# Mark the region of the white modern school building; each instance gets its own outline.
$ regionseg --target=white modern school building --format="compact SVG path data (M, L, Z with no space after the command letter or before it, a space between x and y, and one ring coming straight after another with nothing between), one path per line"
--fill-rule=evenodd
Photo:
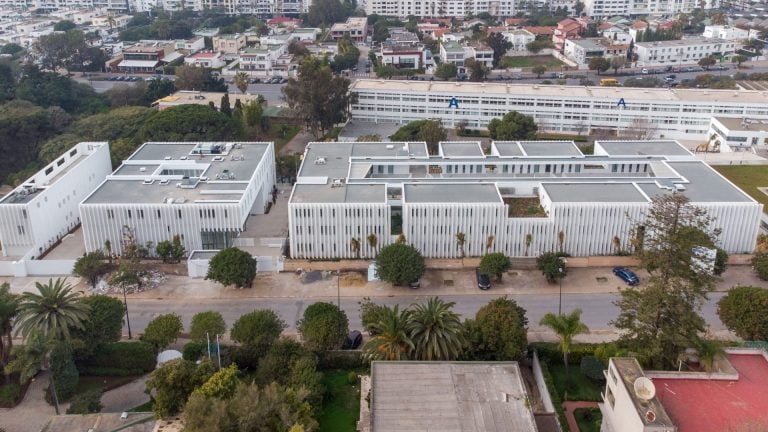
M479 256L491 251L513 256L532 256L561 249L574 256L605 255L630 250L631 229L642 219L653 197L668 193L682 193L714 218L713 228L722 229L717 244L731 253L753 251L763 207L675 141L602 141L595 144L594 155L584 155L572 141L493 142L487 155L478 142L442 142L437 155L429 155L424 142L364 143L309 143L289 203L290 257L323 259L373 257L381 247L396 241L399 235L429 258L450 258L462 255L455 234L464 232L466 256Z
M596 129L614 131L620 133L635 133L637 129L646 129L649 136L661 138L705 140L712 116L720 117L768 119L768 91L650 88L596 87L526 84L435 82L362 79L353 82L349 88L354 98L350 108L352 120L400 124L422 119L438 119L446 127L455 127L463 123L469 128L485 129L492 118L499 118L511 111L516 111L533 117L541 131L585 134Z
M19 261L37 259L80 224L80 216L78 206L82 199L104 180L111 170L109 147L107 142L82 142L71 148L24 182L0 200L0 245L3 257L18 257Z
M275 165L274 146L272 142L150 142L144 144L126 160L82 201L80 207L86 251L103 250L106 240L110 241L114 254L121 254L126 241L132 239L138 245L153 245L180 235L186 251L219 249L231 246L233 238L243 231L249 214L263 214L275 188ZM153 253L153 247L147 247Z

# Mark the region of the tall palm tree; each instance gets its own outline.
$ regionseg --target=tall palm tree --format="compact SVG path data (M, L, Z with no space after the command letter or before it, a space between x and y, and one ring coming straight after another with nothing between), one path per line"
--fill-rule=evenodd
M459 357L467 343L459 315L452 311L455 302L445 302L436 297L428 299L427 303L414 305L411 314L409 333L414 345L414 358L421 360L453 360Z
M36 331L46 338L55 340L64 339L69 339L70 329L83 327L83 321L88 318L89 306L80 302L78 293L73 293L71 285L61 278L57 278L55 282L50 278L47 284L35 283L39 293L26 292L22 294L17 322L17 333L21 333L25 340L32 332Z
M249 79L248 75L244 72L238 72L235 76L233 81L236 87L244 94L246 93L249 83Z
M360 240L356 238L352 238L350 241L350 248L357 258L360 258Z
M561 254L564 250L565 232L562 230L561 229L558 233L559 252L561 252Z
M573 337L579 334L585 333L589 333L589 329L580 319L582 311L579 309L575 309L569 314L558 314L548 313L540 320L540 325L548 327L556 333L560 340L560 348L563 355L564 364L567 372L568 368L568 356L571 346Z
M391 308L384 306L380 318L377 322L371 324L371 333L376 335L369 340L363 347L363 356L368 360L408 360L410 354L413 350L414 346L408 334L409 310L404 310L400 311L398 304Z
M524 254L527 258L529 251L529 249L532 243L533 238L532 234L528 233L525 237L525 254Z
M19 307L19 297L11 293L9 284L5 283L0 286L0 368L3 368L7 363L13 346L12 339L13 320L18 313Z

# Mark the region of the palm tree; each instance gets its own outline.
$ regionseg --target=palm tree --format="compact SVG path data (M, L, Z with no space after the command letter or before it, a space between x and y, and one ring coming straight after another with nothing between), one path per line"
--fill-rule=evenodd
M488 254L488 253L493 246L494 240L495 242L495 238L493 235L489 235L486 240L486 254Z
M379 321L371 324L370 327L371 333L376 335L369 340L363 347L363 356L368 360L408 360L410 354L413 350L414 346L408 334L408 325L410 312L406 310L400 311L399 305L395 305L394 308L384 306Z
M350 248L357 258L360 258L360 241L356 238L352 238L350 241Z
M721 344L716 341L702 338L695 343L696 350L698 351L699 362L706 372L711 373L714 369L714 364L716 359L724 354L724 350Z
M464 247L466 239L465 233L461 232L457 232L455 236L456 238L457 245L460 250L461 254L461 257L464 258L465 256L465 251Z
M112 264L112 257L113 255L112 250L112 246L111 242L109 239L105 240L104 245L109 264Z
M558 233L559 252L563 253L565 237L565 232L562 230L561 229Z
M80 302L78 293L72 293L72 286L62 279L57 278L55 282L50 278L48 284L35 283L39 293L26 292L22 294L17 322L17 333L21 333L25 339L33 332L37 331L44 337L55 340L64 339L69 339L71 329L76 328L81 329L88 316L89 306Z
M373 233L372 233L367 236L367 241L371 249L375 252L376 249L378 244L378 240L377 236Z
M13 347L12 338L13 321L18 313L19 305L19 297L11 293L9 284L5 283L0 286L0 368L2 368L7 364L10 353Z
M532 234L528 233L530 234L526 234L525 239L525 256L528 256L530 246L532 242L533 237Z
M540 325L548 327L556 333L560 340L560 348L563 355L564 364L567 372L568 368L568 355L570 350L573 337L579 334L585 333L589 333L589 329L580 319L582 311L579 309L575 309L569 314L558 314L548 313L540 320Z
M248 75L244 72L238 72L235 76L233 80L236 87L244 94L247 90L249 82Z
M414 345L414 358L421 360L454 360L459 357L467 343L459 315L452 311L455 302L445 302L436 297L428 299L426 304L414 305L411 314L409 333Z
M612 240L613 245L615 249L615 253L618 254L622 253L621 252L621 240L619 236L614 236Z

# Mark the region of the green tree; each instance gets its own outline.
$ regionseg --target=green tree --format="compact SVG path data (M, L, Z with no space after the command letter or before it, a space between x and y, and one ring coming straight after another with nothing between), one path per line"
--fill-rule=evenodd
M20 297L19 313L16 321L17 331L26 339L33 332L39 332L42 336L53 340L60 339L69 339L71 329L83 329L83 323L88 317L90 308L87 304L80 302L78 293L72 293L72 286L63 279L57 278L54 282L51 278L47 284L35 283L38 292L25 292Z
M8 362L13 345L13 340L12 333L14 320L19 311L19 306L20 300L17 295L10 292L10 286L7 282L0 285L0 369L4 368Z
M348 92L350 81L343 77L333 75L329 66L324 64L318 59L311 57L304 57L301 62L298 69L297 79L290 78L282 90L284 97L288 105L305 124L310 132L317 138L323 136L337 124L347 120L350 101L350 97Z
M704 68L705 70L709 70L710 67L716 65L717 61L713 56L709 56L703 58L698 61L698 65Z
M501 59L512 46L512 44L506 39L502 33L496 32L491 32L488 37L487 42L489 46L493 51L493 66L498 67Z
M9 43L0 47L0 54L14 55L23 51L24 51L24 49L21 45L14 43Z
M482 257L479 268L482 273L495 277L497 281L501 281L503 274L510 269L511 265L509 258L500 252L486 254Z
M691 249L705 241L713 243L720 231L710 227L711 219L703 208L691 205L683 194L666 194L653 198L645 219L637 222L633 231L635 254L640 260L641 265L649 274L643 287L629 287L621 290L619 299L616 303L620 311L613 324L624 332L623 342L630 350L638 353L641 360L651 367L661 368L674 366L680 353L695 342L704 329L704 321L699 312L707 293L713 289L716 276L695 270L691 263ZM650 237L646 232L655 234Z
M75 23L71 21L67 20L63 20L55 23L53 27L53 30L57 32L66 32L70 30L74 29L77 27Z
M61 341L53 343L50 353L50 368L57 395L60 400L68 400L75 394L79 381L79 373L73 360L72 348L68 342Z
M98 413L104 408L101 402L102 391L99 389L94 389L75 395L71 402L69 407L66 412L68 415L79 414L83 415L87 414Z
M245 126L250 128L254 128L260 126L262 122L263 114L263 106L261 102L252 100L247 102L243 106L243 117Z
M348 2L341 2L338 0L319 0L313 2L309 8L307 16L308 25L321 27L326 27L338 22L343 22L349 17L354 9L354 6Z
M241 91L244 95L248 89L249 81L248 75L244 72L238 72L235 76L233 80L235 86Z
M174 235L171 241L166 240L159 242L156 246L155 250L158 256L161 257L164 263L171 262L178 263L185 256L186 252L179 235Z
M223 141L234 140L241 136L241 130L238 124L230 117L217 111L211 110L207 106L189 104L177 106L165 109L157 113L147 120L137 134L138 140L142 142L153 141Z
M220 104L220 112L226 115L231 117L232 116L232 112L229 99L229 93L224 93L224 94L221 99Z
M181 359L175 359L163 364L152 372L146 383L147 392L152 392L154 401L153 410L158 418L166 417L177 413L181 410L190 394L198 387L204 384L214 373L214 367L210 360L205 359L198 366L193 362Z
M758 251L760 252L755 253L751 261L752 268L758 277L762 280L768 280L768 253Z
M388 65L377 65L374 69L375 74L378 78L389 79L396 75L398 71L394 66Z
M763 288L751 286L737 286L730 289L726 295L718 301L718 315L727 328L741 338L746 340L761 341L768 340L768 291Z
M447 138L447 134L445 130L441 125L440 120L416 120L408 123L397 130L390 138L393 141L426 141L430 154L437 154L439 141L443 141Z
M95 288L98 281L101 276L108 272L108 266L105 262L105 258L102 252L98 251L94 251L86 254L76 260L73 269L73 274L86 279L93 288Z
M599 76L601 72L607 71L611 66L611 62L607 59L603 57L593 57L589 60L588 65L589 69L596 71Z
M547 252L549 253L544 253L537 257L537 267L545 277L549 283L553 283L565 277L567 273L567 268L563 259L559 253Z
M215 335L223 335L226 331L226 324L221 313L214 311L205 311L193 315L190 326L189 337L194 340L207 340L208 337L215 338Z
M284 321L283 322L273 310L263 309L244 314L237 319L233 325L230 334L231 339L241 344L249 346L258 347L265 350L277 341L283 330L287 327Z
M399 286L418 281L425 271L424 259L417 249L411 246L403 243L395 243L383 247L376 258L375 264L377 273L380 279Z
M159 351L164 349L169 345L177 340L183 328L183 324L179 315L172 313L157 316L157 317L150 321L140 339L152 345Z
M610 65L611 67L614 71L614 75L618 73L618 69L623 68L626 64L626 58L622 56L615 56L610 59Z
M212 74L212 70L208 68L203 68L194 66L184 65L176 67L175 72L175 87L180 90L190 90L220 92L228 92L228 87L222 78L217 78Z
M732 63L736 63L738 68L740 68L742 63L748 61L748 57L738 54L740 55L736 55L731 58Z
M495 118L490 121L488 127L489 132L492 139L505 141L512 140L529 140L535 138L538 128L532 117L515 111L511 111L504 115L500 120Z
M362 324L364 330L368 332L370 336L376 336L376 331L373 326L380 321L387 310L387 306L374 303L367 297L361 302L359 302L360 306L360 316Z
M486 66L482 63L478 61L473 58L468 58L470 59L465 60L465 67L469 73L469 80L473 82L480 82L484 81L489 72Z
M428 361L437 360L445 361L457 359L463 352L467 344L462 324L458 314L452 311L455 302L445 302L436 297L427 300L426 304L415 304L411 310L409 324L409 336L414 345L413 359Z
M209 262L209 266L206 278L208 280L213 280L226 286L233 285L240 288L246 288L251 286L256 275L256 261L250 254L235 247L231 247L220 250Z
M368 324L369 331L372 331L370 340L363 346L363 357L370 361L377 360L408 360L415 347L409 335L409 319L410 312L407 310L399 310L399 305L395 305L392 309L387 306L381 306L381 310L377 314L376 320Z
M302 337L305 345L312 351L319 352L340 348L346 337L349 331L348 320L346 313L335 305L323 302L317 302L309 306L304 312L302 319L297 322L297 328Z
M489 361L508 361L521 358L527 347L527 324L526 311L514 301L504 297L493 300L478 310L474 320L467 321L467 332L469 339L469 350L473 359Z
M144 97L144 104L149 105L158 100L175 92L176 91L176 87L173 81L165 78L161 79L154 79L150 80L147 86Z
M458 70L456 65L452 63L444 63L439 65L436 69L434 73L435 77L445 80L449 80L457 76Z
M540 325L550 328L557 335L560 340L560 349L563 355L564 365L567 371L569 366L568 359L568 355L570 352L573 337L580 334L589 333L589 329L581 320L581 316L582 310L576 309L569 314L558 314L548 313L540 320Z
M19 380L23 385L30 381L44 366L48 352L50 347L49 340L39 332L35 332L26 337L24 345L17 346L12 349L11 358L10 362L5 366L4 371L6 375L15 374L19 374Z
M237 376L238 372L237 365L233 364L220 370L214 374L201 386L194 390L193 394L198 394L206 397L210 397L222 399L228 399L234 394L238 381Z
M82 329L75 329L72 333L72 338L81 342L76 345L75 353L78 358L89 357L106 344L120 341L122 333L123 321L125 309L123 304L119 299L103 295L96 294L81 299L80 303L87 305L89 309L88 316L84 321Z
M22 69L20 79L16 87L16 97L33 103L42 107L59 107L69 113L79 114L100 112L107 109L106 98L98 94L88 85L78 83L65 76L52 72L43 72L36 66L32 64L26 64Z
M546 66L542 65L537 65L532 68L532 73L536 74L537 78L541 78L541 74L542 76L547 70Z

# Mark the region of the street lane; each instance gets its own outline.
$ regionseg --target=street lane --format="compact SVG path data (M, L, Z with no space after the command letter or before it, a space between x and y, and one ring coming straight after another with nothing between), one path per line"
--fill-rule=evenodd
M332 297L296 299L274 298L232 299L151 300L143 299L129 299L128 304L132 329L134 333L141 333L148 323L158 315L166 313L175 313L180 315L187 329L193 315L201 311L213 310L221 312L229 328L242 315L256 309L272 309L286 322L289 331L295 331L297 320L301 318L305 308L314 302L321 301L336 303L338 298ZM609 322L617 316L618 309L612 304L619 294L563 294L563 311L567 312L579 307L583 311L582 320L593 330L602 330L611 329ZM536 328L541 317L550 312L557 313L558 303L558 294L527 294L509 296L526 309L530 328ZM490 294L479 294L470 296L441 296L442 300L456 302L454 310L464 318L472 318L479 308L498 296ZM709 300L701 312L713 331L725 329L716 314L716 303L725 293L711 293ZM359 303L363 298L342 297L341 304L349 319L351 329L361 329ZM374 302L393 306L397 304L404 308L416 302L423 302L427 297L415 296L395 296L384 298L374 298Z

